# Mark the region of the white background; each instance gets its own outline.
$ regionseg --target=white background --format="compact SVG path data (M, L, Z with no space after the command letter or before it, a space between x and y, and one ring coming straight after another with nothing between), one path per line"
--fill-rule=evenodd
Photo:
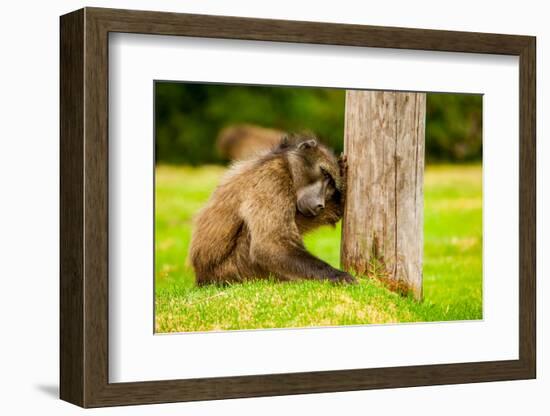
M110 207L109 333L110 382L119 382L329 370L514 359L518 359L518 275L509 271L518 269L518 117L518 61L516 57L324 46L123 34L112 34L110 41L109 163ZM233 331L187 334L153 335L153 198L153 79L225 82L247 82L277 85L301 85L408 90L483 93L483 174L484 200L483 241L483 321L341 327L320 329ZM218 62L240 62L220 69ZM345 354L333 354L337 348L345 348ZM207 361L192 357L208 357Z
M337 2L312 3L291 1L263 2L231 1L223 4L215 1L89 1L66 1L6 3L0 16L2 51L0 103L2 148L0 155L2 198L0 206L0 236L2 247L2 300L0 304L3 330L0 359L2 400L0 406L5 414L25 414L33 411L48 414L76 414L83 410L57 400L58 372L58 95L58 16L84 5L308 20L538 35L538 41L538 187L538 254L539 262L538 273L539 351L538 380L314 395L149 406L87 411L88 414L251 414L312 413L319 414L383 412L387 414L457 415L490 413L543 415L549 412L547 393L550 387L550 365L542 349L547 346L548 330L541 331L549 312L542 300L550 297L544 279L547 262L543 257L543 242L550 238L548 223L542 221L540 213L549 209L548 192L543 194L542 184L548 182L548 169L543 169L544 162L550 163L550 147L546 144L542 124L546 102L550 99L550 88L544 64L550 53L550 34L544 2L524 1L518 3L466 1L458 3L391 1L372 3L341 0Z

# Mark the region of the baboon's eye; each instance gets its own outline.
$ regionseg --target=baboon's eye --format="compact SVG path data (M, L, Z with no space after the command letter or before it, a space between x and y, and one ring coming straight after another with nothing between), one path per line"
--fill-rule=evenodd
M321 170L325 181L328 180L329 188L335 188L336 186L335 181L332 175L326 170L322 168Z

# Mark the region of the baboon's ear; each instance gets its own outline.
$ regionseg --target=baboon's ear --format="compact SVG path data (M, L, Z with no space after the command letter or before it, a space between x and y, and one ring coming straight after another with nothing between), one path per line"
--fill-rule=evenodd
M289 139L287 134L286 134L281 137L280 146L280 148L285 148L289 147Z
M303 150L307 149L314 148L317 146L317 141L313 139L312 139L302 142L298 145L298 149Z

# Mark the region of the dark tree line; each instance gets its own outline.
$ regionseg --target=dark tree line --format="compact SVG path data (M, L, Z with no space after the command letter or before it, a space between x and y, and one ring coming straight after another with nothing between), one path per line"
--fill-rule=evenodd
M323 88L276 87L175 83L159 82L155 84L155 113L156 163L190 164L219 163L224 162L216 152L215 141L218 133L223 127L238 123L255 124L287 131L312 131L337 152L342 151L342 137L344 129L344 90ZM429 163L447 161L460 162L480 160L482 153L482 100L480 95L430 93L427 98L426 157Z

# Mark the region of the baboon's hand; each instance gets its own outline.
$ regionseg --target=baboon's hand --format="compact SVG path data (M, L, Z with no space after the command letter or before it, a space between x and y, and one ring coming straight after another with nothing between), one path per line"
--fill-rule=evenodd
M344 153L341 153L338 159L338 163L340 170L340 174L343 180L347 178L347 172L348 168L347 157Z
M347 183L348 169L347 156L343 153L341 153L339 159L338 157L338 162L342 184L340 192L341 194L341 201L342 209L345 205L345 201L347 190Z
M338 273L333 277L330 280L335 283L350 284L357 284L357 279L348 273L343 271L338 271Z

